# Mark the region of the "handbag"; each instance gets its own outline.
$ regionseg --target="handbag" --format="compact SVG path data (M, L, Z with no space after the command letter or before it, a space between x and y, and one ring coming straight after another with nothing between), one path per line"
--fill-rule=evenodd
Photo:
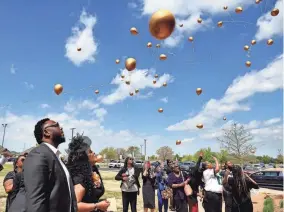
M162 192L161 190L162 198L163 199L168 199L172 197L173 193L172 194L172 189L168 187L164 190Z
M185 191L186 196L188 196L192 195L193 192L191 186L189 184L185 184L184 189L184 193ZM184 179L182 171L181 173L183 181L184 183Z

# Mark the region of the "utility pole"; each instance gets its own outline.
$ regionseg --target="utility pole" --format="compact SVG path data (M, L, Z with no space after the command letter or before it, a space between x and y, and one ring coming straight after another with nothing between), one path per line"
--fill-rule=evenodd
M145 160L147 159L146 156L147 158L146 153L147 153L146 150L146 143L147 139L144 139L144 148Z
M8 124L2 124L2 125L4 129L2 143L2 148L4 148L4 142L5 136L6 128Z
M71 141L73 139L73 135L74 131L76 128L70 128L71 132L72 130L72 134Z
M142 151L143 145L142 144L140 145L141 149L141 157L143 155Z

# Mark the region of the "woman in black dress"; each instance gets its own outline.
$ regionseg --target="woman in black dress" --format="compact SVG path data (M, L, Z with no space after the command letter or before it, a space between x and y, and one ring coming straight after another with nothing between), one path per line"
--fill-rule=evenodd
M100 175L92 170L96 160L95 155L90 148L90 144L88 142L84 142L85 140L90 141L89 137L77 135L78 136L74 137L69 145L69 154L68 158L67 167L69 170L74 186L77 202L78 208L78 212L106 211L110 203L106 201L99 201L99 198L103 195L104 191L102 188L102 181Z
M228 183L232 188L232 197L233 199L231 211L234 212L253 212L253 206L250 195L250 191L252 188L257 189L259 188L258 184L253 180L246 174L245 174L240 166L235 166L232 170L233 177L229 177L228 179Z
M143 185L142 189L144 206L144 212L148 212L148 208L149 209L153 212L155 211L155 182L156 178L155 174L154 169L150 167L150 162L148 161L144 163L144 168L142 177L143 181Z

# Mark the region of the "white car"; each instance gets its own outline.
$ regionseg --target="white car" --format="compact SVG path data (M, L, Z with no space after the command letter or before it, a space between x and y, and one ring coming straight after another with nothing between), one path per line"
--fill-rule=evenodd
M124 166L124 163L120 161L114 161L116 160L112 161L108 164L109 169L110 168L120 168Z

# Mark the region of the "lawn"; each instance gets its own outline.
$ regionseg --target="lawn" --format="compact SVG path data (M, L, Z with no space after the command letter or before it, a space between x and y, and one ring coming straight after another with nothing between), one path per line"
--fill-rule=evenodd
M13 165L11 164L6 164L5 163L4 168L0 173L0 212L4 212L5 211L6 201L6 197L7 195L4 190L3 186L3 182L4 178L8 172L12 171L13 167Z

